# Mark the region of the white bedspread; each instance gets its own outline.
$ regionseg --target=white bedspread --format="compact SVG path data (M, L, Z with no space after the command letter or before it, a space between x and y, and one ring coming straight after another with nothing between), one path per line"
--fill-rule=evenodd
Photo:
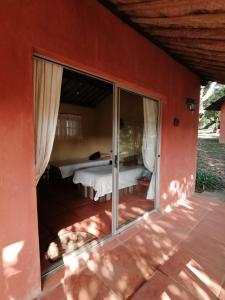
M109 165L110 161L111 160L104 160L98 159L100 160L78 160L62 161L54 162L50 164L59 168L63 179L71 176L73 176L75 171L80 169L93 167L98 166Z
M111 164L106 166L102 166L84 169L76 171L73 178L73 183L77 184L81 183L84 186L89 186L93 188L96 192L94 199L96 201L101 197L107 194L112 192L112 168ZM119 179L119 189L121 189L136 185L136 180L141 177L141 175L144 169L144 166L120 166Z

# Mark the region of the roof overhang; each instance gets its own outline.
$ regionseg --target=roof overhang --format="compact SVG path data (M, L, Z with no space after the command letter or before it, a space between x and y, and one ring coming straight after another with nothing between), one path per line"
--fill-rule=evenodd
M225 83L225 0L189 0L153 0L149 1L139 0L98 0L121 19L127 23L144 36L159 47L164 50L175 59L190 69L200 77L203 82L214 81Z

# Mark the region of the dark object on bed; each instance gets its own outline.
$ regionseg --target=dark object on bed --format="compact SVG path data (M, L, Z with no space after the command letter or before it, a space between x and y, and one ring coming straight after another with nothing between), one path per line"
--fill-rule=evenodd
M89 156L89 160L96 160L101 158L101 153L100 152L96 152L94 153Z
M123 163L124 166L134 166L138 164L138 159L137 155L132 155L134 156L125 157Z

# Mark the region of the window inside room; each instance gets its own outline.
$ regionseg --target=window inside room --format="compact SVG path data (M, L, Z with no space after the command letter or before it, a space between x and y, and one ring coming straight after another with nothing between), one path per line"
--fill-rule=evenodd
M80 115L66 114L59 113L57 122L56 133L56 138L63 139L67 139L71 138L80 139L82 138L82 118Z

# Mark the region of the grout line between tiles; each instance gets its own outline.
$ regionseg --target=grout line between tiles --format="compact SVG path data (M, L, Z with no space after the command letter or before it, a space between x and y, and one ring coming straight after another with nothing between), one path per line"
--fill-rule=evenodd
M87 267L89 271L95 275L104 285L105 286L114 293L118 296L120 297L121 295L113 289L112 288L107 282L106 283L104 279L98 272L94 271L91 270Z
M198 299L199 300L204 300L201 298L198 297L200 296L195 295L186 287L181 283L177 281L177 280L170 276L171 275L166 274L168 278L176 283L177 285L182 287L182 288L193 296L194 296L196 300Z
M176 245L172 246L168 254L168 258L164 263L157 266L156 267L157 269L168 261L175 253L176 252L177 252L180 246L190 235L200 223L207 215L209 212L207 211L195 225L188 231L187 232L184 237L184 238L181 239Z
M143 285L144 287L144 284L151 280L153 276L154 276L157 271L156 269L154 272L150 277L151 278L145 279L144 279L131 295L127 298L127 300L131 300L134 295L142 288Z

